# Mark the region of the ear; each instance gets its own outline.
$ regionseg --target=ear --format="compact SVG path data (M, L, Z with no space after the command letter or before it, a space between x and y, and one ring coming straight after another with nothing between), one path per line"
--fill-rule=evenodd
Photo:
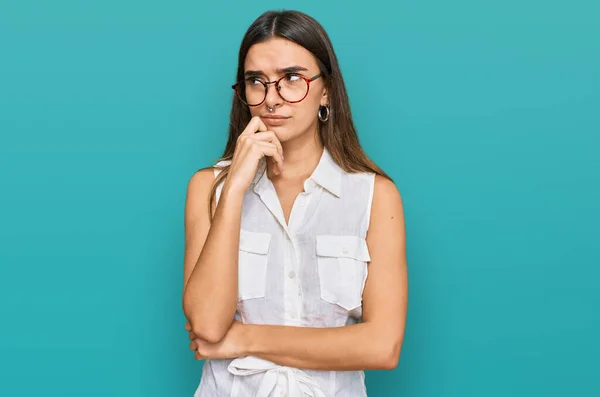
M323 93L321 97L320 104L322 106L329 104L328 94L328 90L326 86L323 89Z

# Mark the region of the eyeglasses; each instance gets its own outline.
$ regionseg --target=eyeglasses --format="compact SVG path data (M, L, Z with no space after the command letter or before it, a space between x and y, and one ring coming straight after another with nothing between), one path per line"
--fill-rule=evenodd
M244 103L249 106L257 106L262 104L266 98L269 84L274 84L279 95L284 101L291 103L296 103L305 99L309 91L310 83L323 75L320 73L311 78L308 78L298 74L290 73L283 76L276 81L266 82L257 77L250 77L238 82L232 86L238 98Z

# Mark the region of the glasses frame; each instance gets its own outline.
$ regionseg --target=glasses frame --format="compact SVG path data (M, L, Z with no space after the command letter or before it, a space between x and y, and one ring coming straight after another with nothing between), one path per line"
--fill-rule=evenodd
M296 73L288 73L274 81L266 82L260 81L265 88L265 92L264 99L260 103L251 105L243 99L240 90L240 85L247 80L257 78L255 77L249 77L239 81L231 86L234 90L237 97L239 99L245 104L253 107L262 105L265 101L267 97L268 93L269 84L274 84L277 92L280 98L286 102L291 103L296 103L300 102L305 99L308 95L310 88L310 83L315 80L322 76L322 72L310 78L308 78L300 74ZM284 98L280 93L281 88L279 84L281 80L289 76L290 75L294 75L299 77L305 80L307 84L307 89L305 94L300 100L294 101L289 101Z

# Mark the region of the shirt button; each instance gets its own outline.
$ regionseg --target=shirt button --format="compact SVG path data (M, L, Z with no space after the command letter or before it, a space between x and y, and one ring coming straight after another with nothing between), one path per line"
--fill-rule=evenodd
M288 275L290 279L294 279L295 275L295 272L294 271L290 271L288 274Z
M349 251L347 247L343 247L342 251L344 254L348 254Z

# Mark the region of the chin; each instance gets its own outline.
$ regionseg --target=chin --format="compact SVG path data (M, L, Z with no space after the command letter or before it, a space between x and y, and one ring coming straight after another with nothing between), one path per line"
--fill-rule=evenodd
M293 134L290 134L289 130L282 126L274 126L269 128L269 130L273 131L279 140L280 142L284 142L293 138Z

